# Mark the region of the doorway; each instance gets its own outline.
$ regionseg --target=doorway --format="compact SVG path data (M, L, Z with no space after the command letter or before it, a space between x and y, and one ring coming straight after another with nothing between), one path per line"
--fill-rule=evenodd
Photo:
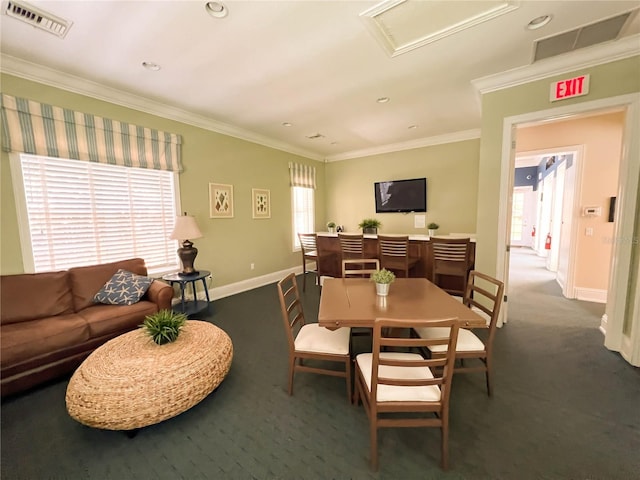
M575 241L574 212L579 204L580 186L575 180L582 177L581 173L583 146L574 146L563 149L551 149L516 154L511 224L511 247L525 247L544 259L545 268L554 274L554 278L560 286L564 297L569 298L576 298L573 282L576 256Z
M638 206L637 193L640 169L636 156L640 150L640 144L633 131L640 118L640 94L625 95L560 107L504 118L501 179L501 204L505 204L501 210L497 248L498 255L497 270L502 273L508 289L509 269L509 244L511 204L510 199L513 187L513 175L516 153L516 141L521 140L516 132L520 126L534 122L554 122L564 118L585 115L597 116L613 109L622 110L625 114L623 139L619 142L625 146L621 155L619 182L616 189L618 200L623 199L624 207L617 203L615 214L617 221L607 227L612 231L608 241L612 244L612 254L606 259L611 271L606 279L607 299L601 329L605 335L605 346L612 350L619 351L625 359L634 365L640 364L640 319L634 313L640 304L640 285L636 281L637 269L632 258L634 251L632 242L614 242L614 238L634 238L635 216ZM588 204L579 205L579 212L593 211ZM583 236L590 236L587 229L578 228ZM589 269L591 261L579 264Z

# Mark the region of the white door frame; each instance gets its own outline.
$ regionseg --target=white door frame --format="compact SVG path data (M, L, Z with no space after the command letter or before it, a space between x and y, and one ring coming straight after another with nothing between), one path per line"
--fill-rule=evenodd
M501 163L499 216L498 223L496 272L503 275L505 286L508 287L508 259L507 228L509 221L510 206L508 201L513 181L511 177L515 164L515 157L513 149L515 145L515 127L519 124L620 107L626 108L622 155L620 169L620 179L616 212L617 219L614 237L620 241L614 241L612 266L608 286L609 292L603 329L605 333L605 347L621 353L623 357L633 365L640 366L640 317L634 307L640 303L640 281L637 282L635 291L629 291L632 271L632 251L637 203L637 195L640 172L640 137L637 133L640 122L640 93L629 94L552 108L504 118ZM625 317L627 305L637 318L630 318L625 329Z

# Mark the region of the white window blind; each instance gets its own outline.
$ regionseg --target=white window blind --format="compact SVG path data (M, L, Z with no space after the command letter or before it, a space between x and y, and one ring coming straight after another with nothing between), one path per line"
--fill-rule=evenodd
M143 258L150 274L179 269L179 261L176 254L177 242L169 239L175 220L176 210L175 174L169 171L135 168L22 154L19 159L28 229L29 243L31 258L25 258L27 266L30 261L34 272L52 271L137 257Z
M314 208L314 188L292 187L293 228L293 240L294 250L299 250L300 248L298 233L312 233L315 231Z

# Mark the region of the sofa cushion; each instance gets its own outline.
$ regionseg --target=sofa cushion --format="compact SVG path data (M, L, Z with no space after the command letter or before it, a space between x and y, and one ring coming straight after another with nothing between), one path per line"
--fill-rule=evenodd
M88 307L94 305L93 297L102 287L120 268L140 275L147 276L147 271L145 265L144 260L140 258L127 260L91 266L70 268L68 272L73 298L74 308L76 312Z
M72 296L67 271L31 274L8 275L2 276L0 280L0 321L2 325L54 316L74 313Z
M157 311L157 304L147 301L141 301L135 304L125 306L105 305L97 304L78 313L87 321L91 337L97 337L107 335L116 332L122 332L135 329L142 324L146 315L151 315Z
M99 303L115 305L131 305L138 302L147 291L154 279L144 276L138 275L123 269L119 269L94 296L94 302Z
M61 315L25 322L16 323L2 326L2 333L0 340L2 354L0 360L3 369L9 366L46 354L85 342L90 338L89 327L86 320L77 314Z

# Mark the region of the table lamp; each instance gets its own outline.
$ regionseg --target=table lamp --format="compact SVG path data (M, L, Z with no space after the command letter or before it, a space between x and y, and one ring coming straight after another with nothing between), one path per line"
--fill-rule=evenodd
M176 222L173 231L169 237L172 239L182 240L182 246L176 251L182 263L183 269L178 275L185 276L197 275L199 272L194 269L193 264L198 252L197 248L193 247L193 243L189 239L201 238L202 235L193 216L188 216L185 211L185 215L176 217Z

